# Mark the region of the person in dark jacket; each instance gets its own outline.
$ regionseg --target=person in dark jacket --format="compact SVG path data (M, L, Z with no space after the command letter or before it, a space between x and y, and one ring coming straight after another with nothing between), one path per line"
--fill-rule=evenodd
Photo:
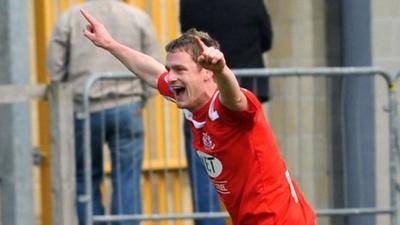
M271 49L273 37L272 27L269 14L262 0L180 0L180 15L181 31L184 32L191 28L207 31L211 36L219 41L227 61L227 65L232 68L264 68L263 53ZM270 96L267 78L255 78L254 82L252 77L239 80L242 86L254 92L262 103L269 100Z
M262 0L180 0L180 15L181 31L184 32L192 28L208 32L211 36L219 41L227 63L230 68L264 68L263 53L271 49L273 36L272 28L269 14ZM220 211L219 199L200 161L194 152L191 145L191 136L189 127L185 120L184 124L185 144L192 190L192 196L194 208L197 212L211 212ZM249 78L238 79L242 87L246 88L255 93L261 102L269 101L270 97L268 78ZM225 223L223 219L199 219L195 221L196 225L221 225Z

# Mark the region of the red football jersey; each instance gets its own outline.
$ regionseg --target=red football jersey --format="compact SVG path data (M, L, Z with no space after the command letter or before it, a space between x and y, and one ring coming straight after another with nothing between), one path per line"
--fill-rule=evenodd
M186 119L193 123L190 123L193 136L193 146L200 157L219 195L235 225L315 225L316 216L313 210L306 201L296 184L290 177L285 163L281 155L271 128L266 119L260 103L255 96L249 91L242 89L248 100L248 109L241 112L233 111L223 106L219 100L219 92L217 91L207 104L194 114L184 109ZM159 79L158 88L161 94L171 99L174 95L169 88L164 73Z

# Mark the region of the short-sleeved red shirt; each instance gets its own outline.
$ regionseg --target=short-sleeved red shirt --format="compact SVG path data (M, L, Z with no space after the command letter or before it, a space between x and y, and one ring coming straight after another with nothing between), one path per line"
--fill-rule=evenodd
M314 225L316 218L314 211L306 201L296 184L290 177L285 162L281 156L273 133L266 119L260 103L254 95L249 91L242 89L248 100L249 106L247 110L241 112L233 111L223 106L219 100L219 92L217 91L206 105L193 114L184 109L185 117L189 120L193 136L193 146L201 159L220 197L231 217L234 225ZM174 97L165 78L166 72L160 76L158 86L159 92L170 99Z

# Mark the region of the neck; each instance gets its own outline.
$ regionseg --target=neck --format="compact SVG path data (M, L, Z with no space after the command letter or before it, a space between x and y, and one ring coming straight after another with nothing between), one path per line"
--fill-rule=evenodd
M194 112L198 111L199 110L203 107L210 101L214 94L217 90L217 86L214 82L212 86L211 84L207 89L207 91L202 94L198 99L197 103L195 104L194 104L193 108L188 108L189 111Z

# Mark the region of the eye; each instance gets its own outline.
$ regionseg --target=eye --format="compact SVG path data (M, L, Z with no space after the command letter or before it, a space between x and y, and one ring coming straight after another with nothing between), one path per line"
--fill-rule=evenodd
M178 68L175 70L177 74L183 74L186 70L183 68Z

